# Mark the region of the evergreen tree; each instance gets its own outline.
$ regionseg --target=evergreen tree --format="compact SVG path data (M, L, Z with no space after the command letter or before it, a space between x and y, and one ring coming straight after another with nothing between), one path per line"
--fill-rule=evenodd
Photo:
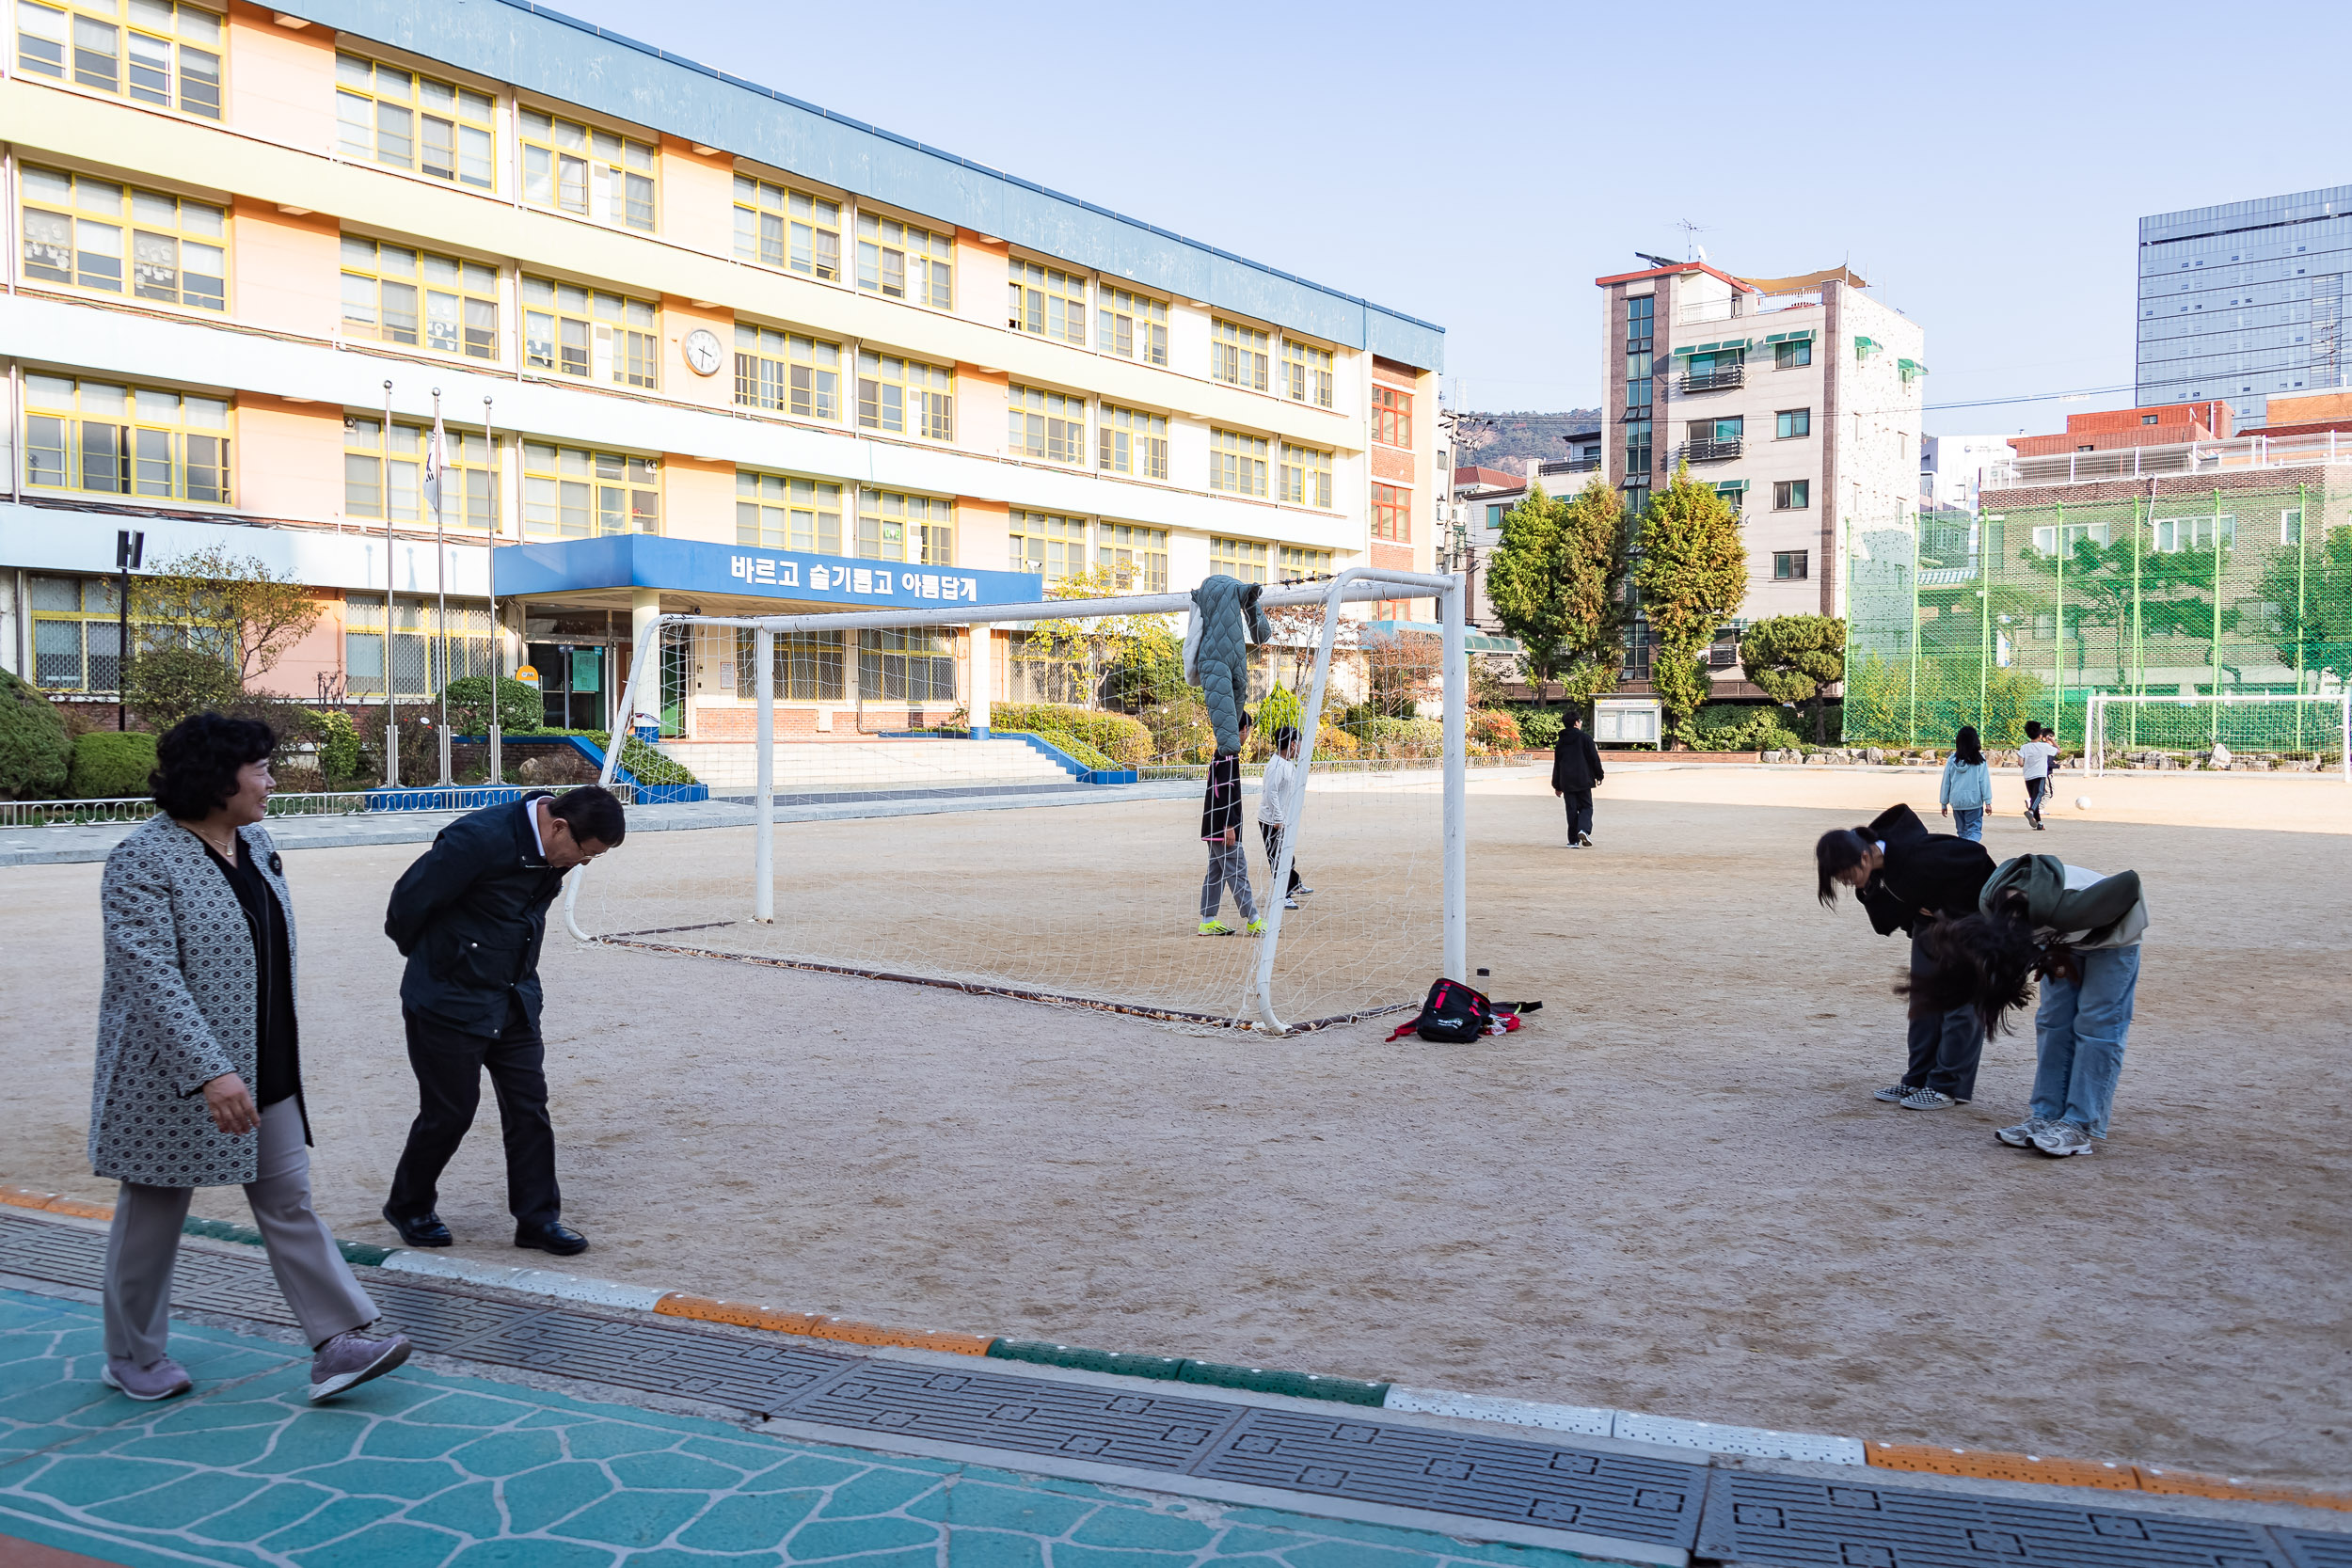
M1652 682L1665 710L1667 733L1683 744L1691 742L1692 718L1710 689L1706 652L1722 626L1744 600L1747 570L1739 520L1712 486L1691 480L1687 463L1678 464L1669 487L1654 495L1643 515L1636 546L1640 559L1631 575L1653 636Z
M1815 743L1825 744L1825 689L1844 677L1847 626L1843 619L1799 613L1762 619L1747 628L1741 639L1740 654L1744 673L1768 696L1786 706L1811 702Z
M1519 642L1521 669L1534 686L1538 705L1548 702L1547 686L1554 677L1569 631L1568 587L1565 567L1565 503L1547 495L1540 484L1532 484L1526 499L1504 515L1501 540L1488 556L1486 590L1497 618L1505 632Z
M1502 539L1487 560L1487 595L1504 630L1522 644L1521 662L1542 704L1549 681L1562 682L1567 701L1583 702L1615 686L1623 661L1624 590L1627 558L1621 508L1615 492L1597 478L1573 499L1549 498L1538 484L1504 517Z

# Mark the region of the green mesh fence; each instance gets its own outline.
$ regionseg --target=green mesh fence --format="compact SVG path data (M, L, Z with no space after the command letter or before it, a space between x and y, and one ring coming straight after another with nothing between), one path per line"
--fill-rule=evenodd
M2352 485L2331 468L2302 468L2310 483L2281 483L2274 473L2221 472L2212 487L2190 494L2182 481L2095 501L1988 505L1982 517L1931 513L1847 526L1849 641L1844 722L1849 744L1944 747L1962 724L1976 724L1989 746L2020 745L2028 719L2054 725L2069 746L2083 742L2087 704L2093 691L2144 700L2109 705L2103 728L2108 752L2205 752L2217 739L2233 751L2328 760L2340 754L2341 701L2352 664ZM2007 503L2032 496L2013 489L1988 499ZM2249 703L2251 696L2313 699Z

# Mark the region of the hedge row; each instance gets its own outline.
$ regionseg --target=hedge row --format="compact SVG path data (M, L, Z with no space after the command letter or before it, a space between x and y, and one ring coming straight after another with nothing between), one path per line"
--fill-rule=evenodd
M1152 762L1154 749L1152 732L1141 721L1126 714L1084 708L1070 705L1002 703L991 705L991 729L1073 736L1110 759L1112 767L1130 768Z

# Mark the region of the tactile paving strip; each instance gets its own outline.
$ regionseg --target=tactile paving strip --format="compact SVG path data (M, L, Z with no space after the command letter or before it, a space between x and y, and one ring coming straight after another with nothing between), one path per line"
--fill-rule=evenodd
M1252 1408L1215 1453L1191 1470L1203 1478L1586 1533L1688 1548L1697 1533L1706 1467L1610 1452L1559 1448L1320 1414Z
M2352 1568L2352 1533L2325 1532L2275 1527L2273 1533L2296 1568Z
M2261 1527L2231 1521L1944 1492L1920 1492L1751 1472L1715 1471L1696 1555L1772 1568L1992 1568L1997 1564L2064 1564L2071 1568L2290 1568Z
M1248 1406L1078 1383L961 1371L868 1360L854 1374L798 1398L788 1412L795 1418L938 1441L977 1445L1036 1454L1058 1454L1099 1464L1189 1472L1242 1416Z

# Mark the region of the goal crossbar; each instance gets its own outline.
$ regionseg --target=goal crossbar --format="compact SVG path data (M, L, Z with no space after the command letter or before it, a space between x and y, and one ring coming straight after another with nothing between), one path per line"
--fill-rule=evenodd
M1445 977L1467 982L1466 770L1467 607L1464 578L1459 574L1424 574L1359 566L1343 568L1324 582L1266 590L1257 603L1273 609L1321 604L1325 609L1311 691L1301 721L1304 736L1318 736L1342 603L1435 596L1440 605L1443 722L1443 971ZM665 626L688 625L743 628L755 632L755 669L771 671L775 637L803 631L881 629L1191 612L1197 607L1189 593L884 610L874 610L760 616L718 616L664 612L649 618L641 631L622 697L618 728L607 749L598 782L612 784L647 671L658 666L657 650ZM774 684L771 678L757 682L754 921L773 920ZM1254 989L1258 1009L1269 1030L1287 1032L1271 1000L1284 899L1271 897L1257 955ZM1315 748L1309 742L1294 775L1279 863L1272 868L1272 888L1286 887ZM568 877L564 915L571 935L584 942L596 940L579 926L576 902L589 868L584 863Z

